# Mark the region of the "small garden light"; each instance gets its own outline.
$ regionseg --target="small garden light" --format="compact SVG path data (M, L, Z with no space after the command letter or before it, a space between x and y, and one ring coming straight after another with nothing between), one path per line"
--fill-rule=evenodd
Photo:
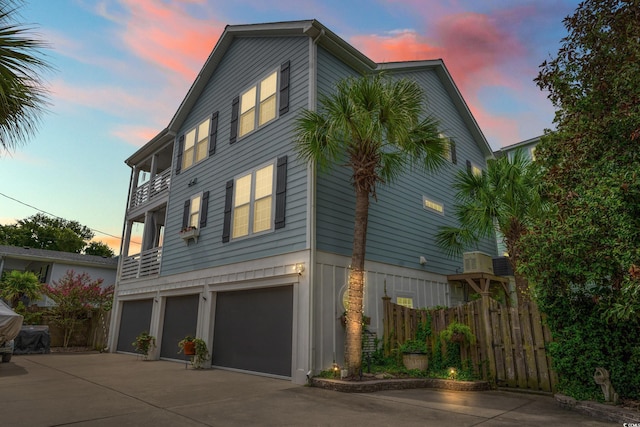
M334 377L338 378L337 377L340 375L340 368L338 364L334 361L332 367Z
M457 371L456 368L452 367L450 368L449 369L449 378L453 380L455 380L457 375Z

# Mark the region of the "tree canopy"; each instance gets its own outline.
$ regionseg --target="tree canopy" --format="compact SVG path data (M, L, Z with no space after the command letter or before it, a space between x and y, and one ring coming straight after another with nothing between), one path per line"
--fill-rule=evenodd
M557 130L547 132L536 150L536 156L546 170L545 179L556 210L552 216L538 223L522 239L522 272L535 284L536 298L547 319L554 338L549 348L560 382L560 391L579 399L595 399L602 394L592 380L595 367L606 367L611 373L611 380L621 398L640 398L640 391L640 280L640 66L640 6L636 0L585 0L564 22L568 31L556 58L544 63L536 80L539 87L547 92L557 110L554 121Z
M34 36L32 29L16 22L18 17L18 10L21 5L22 1L18 0L0 0L0 150L8 151L15 148L34 134L41 116L47 105L47 91L40 73L50 68L43 56L43 48L47 47L46 43Z
M516 275L516 284L518 292L518 302L527 301L529 296L526 282L517 271L520 255L519 238L528 232L534 222L543 216L550 209L543 196L542 170L537 163L528 159L522 151L516 151L511 157L505 156L488 161L487 170L478 176L469 170L460 170L456 176L453 187L457 191L454 211L459 225L455 227L449 226L441 227L436 237L437 243L451 255L460 255L463 250L472 248L483 237L493 237L498 230L502 236L509 255L509 260Z
M536 155L547 171L546 180L550 189L549 195L557 208L557 215L539 225L532 236L526 240L527 273L538 282L550 285L549 289L566 295L576 291L593 293L601 302L600 308L607 310L622 302L627 308L617 312L624 317L632 311L639 313L640 294L635 300L622 296L640 285L631 273L640 263L640 67L640 8L637 3L619 0L584 1L573 15L563 20L570 33L564 39L556 59L543 63L536 83L548 93L557 110L554 120L558 130L547 134L537 148Z
M34 273L29 271L22 272L22 271L13 270L4 274L0 281L0 296L11 304L14 309L22 298L26 298L30 301L36 300L41 297L42 289L42 285L39 280L38 276Z
M28 247L74 253L79 253L83 251L87 254L113 257L114 253L105 244L98 242L88 242L95 236L91 229L75 221L52 217L42 214L36 214L30 217L20 220L16 224L0 225L0 244L12 246Z

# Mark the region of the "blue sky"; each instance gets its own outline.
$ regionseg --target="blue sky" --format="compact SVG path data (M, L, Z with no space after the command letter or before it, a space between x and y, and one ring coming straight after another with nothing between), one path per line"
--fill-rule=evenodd
M557 52L560 40L566 33L561 21L577 7L579 0L372 0L244 0L236 1L200 0L27 0L21 10L22 21L50 45L45 54L55 69L44 76L51 91L49 111L45 114L36 136L13 152L0 154L0 223L5 224L36 214L39 210L78 222L95 230L96 238L109 244L118 253L130 175L123 161L167 125L226 25L309 19L317 19L376 62L442 58L493 149L540 135L552 125L553 107L533 81L541 63Z

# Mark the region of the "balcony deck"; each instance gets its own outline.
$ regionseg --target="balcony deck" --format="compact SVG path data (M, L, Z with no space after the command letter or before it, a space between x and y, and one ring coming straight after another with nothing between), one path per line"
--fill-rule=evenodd
M158 197L167 193L170 186L171 174L171 169L169 168L159 174L155 175L153 179L138 187L134 190L130 200L129 207L130 210L134 209Z
M162 257L162 247L157 247L128 257L123 260L122 268L120 274L120 280L123 281L157 275L159 274L161 257Z

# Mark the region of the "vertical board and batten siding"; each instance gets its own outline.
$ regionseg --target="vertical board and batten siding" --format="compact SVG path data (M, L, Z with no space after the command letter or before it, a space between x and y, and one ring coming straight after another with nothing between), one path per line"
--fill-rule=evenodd
M234 40L189 114L176 138L178 138L214 112L219 111L216 151L213 155L172 177L172 188L169 200L161 275L167 275L271 256L306 248L306 165L298 161L293 151L292 129L297 110L308 106L308 39L304 37L240 38ZM226 182L272 161L288 155L285 228L252 237L222 242ZM229 140L233 99L286 62L290 60L290 111L231 144ZM198 243L190 241L188 245L180 238L184 201L193 195L209 190L208 218L206 227L201 228ZM193 179L198 179L195 185L187 186Z
M461 257L449 258L435 243L435 236L440 226L456 224L453 212L455 193L452 187L455 174L466 167L466 159L482 167L487 167L480 147L476 144L449 95L434 70L425 69L416 72L394 73L394 77L404 77L417 81L427 96L427 112L439 120L442 133L456 141L457 164L447 163L438 172L426 173L418 169L409 170L391 184L377 187L377 202L372 198L370 206L367 240L367 259L442 274L463 270ZM318 218L317 233L318 249L348 256L352 250L352 240L355 197L350 181L351 171L345 167L336 167L328 173L321 173L318 179L317 202ZM423 208L423 196L444 205L444 214ZM495 256L495 240L485 239L475 249ZM425 267L419 264L419 256L424 256L427 260Z
M319 286L314 287L314 299L316 318L314 334L316 338L314 354L315 366L318 370L329 369L334 360L339 364L343 364L344 342L344 328L339 318L344 311L342 300L347 283L349 270L342 265L348 265L349 258L319 252L316 270L316 282ZM365 274L364 313L372 319L367 329L382 338L383 332L384 310L382 298L386 294L394 300L397 295L412 295L415 307L430 307L449 304L449 286L444 276L425 274L415 270L368 262Z

